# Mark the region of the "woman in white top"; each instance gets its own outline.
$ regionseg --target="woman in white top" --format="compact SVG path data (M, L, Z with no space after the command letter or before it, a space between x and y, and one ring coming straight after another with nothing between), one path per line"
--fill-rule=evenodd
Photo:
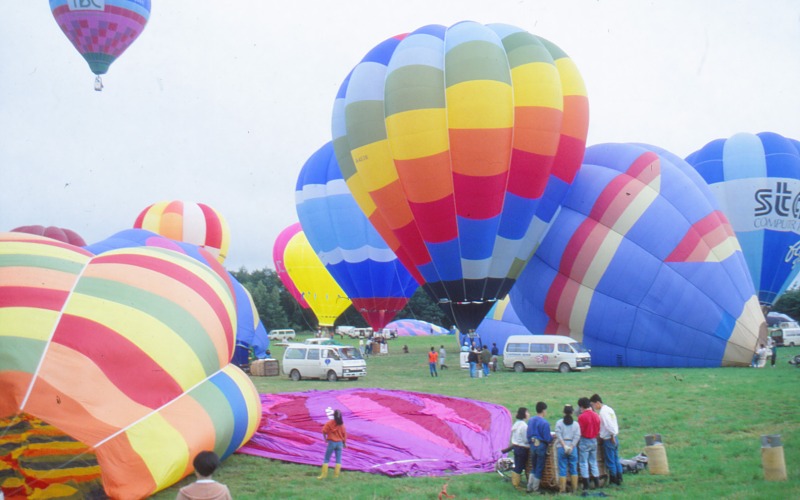
M527 439L528 419L531 417L526 407L520 407L518 410L515 423L512 427L511 442L514 454L514 470L511 475L512 479L512 483L516 489L521 491L526 489L520 485L522 472L525 468L528 461L529 451L530 445Z
M571 478L571 484L573 492L577 492L578 486L578 475L577 471L578 457L577 446L581 436L580 425L572 418L573 408L571 405L565 405L563 411L564 417L556 422L556 441L558 462L559 480L559 489L562 493L566 491L566 477L568 471Z

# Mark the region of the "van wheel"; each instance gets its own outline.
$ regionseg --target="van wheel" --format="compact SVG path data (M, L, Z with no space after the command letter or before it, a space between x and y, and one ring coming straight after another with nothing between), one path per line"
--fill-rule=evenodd
M795 345L795 344L793 341L788 344L792 347L796 346Z
M523 364L524 363L518 362L514 364L514 371L518 373L521 373L525 371L525 368Z
M336 374L335 371L331 370L330 370L327 375L327 380L330 382L335 382L339 379L338 378Z
M290 376L291 380L295 382L299 381L301 380L301 376L298 370L295 369L291 371Z
M566 363L561 363L559 366L558 371L561 373L568 373L571 371L569 365Z

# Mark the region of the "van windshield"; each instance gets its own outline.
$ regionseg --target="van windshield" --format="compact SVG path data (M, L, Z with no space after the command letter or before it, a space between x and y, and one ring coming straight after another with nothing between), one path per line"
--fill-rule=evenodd
M570 344L576 352L583 353L588 353L589 351L582 342L575 342Z
M346 347L344 348L340 348L339 351L341 355L341 359L346 360L352 360L363 359L361 355L359 350L353 347Z

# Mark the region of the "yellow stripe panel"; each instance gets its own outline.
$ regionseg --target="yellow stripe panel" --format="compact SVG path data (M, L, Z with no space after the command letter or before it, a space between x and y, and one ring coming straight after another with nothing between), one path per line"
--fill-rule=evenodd
M537 62L516 67L511 71L514 88L514 103L516 107L529 106L545 107L563 110L563 96L561 90L561 82L557 68L551 64L542 62Z
M158 413L154 413L127 431L126 435L132 447L141 458L148 468L157 486L156 491L173 484L181 479L190 460L188 448L182 435Z
M430 156L447 151L449 147L446 110L441 108L434 109L421 109L397 113L386 118L387 135L390 140L391 155L398 160L410 160Z
M562 58L555 61L556 66L560 74L561 78L563 93L564 96L576 95L581 96L586 96L587 93L584 82L576 66L572 60L568 58Z
M0 308L0 337L17 337L43 341L48 340L59 317L59 311L53 311L44 309L24 307L9 307L7 308Z
M381 140L352 150L352 157L355 164L358 175L364 187L368 191L375 191L395 181L398 177L397 172L394 166L391 153L388 146L388 140Z
M349 178L346 183L353 197L358 205L365 214L370 217L376 209L376 205L365 188L360 175L354 175Z
M35 256L50 257L76 263L83 264L87 262L89 258L88 256L72 249L59 247L48 243L49 239L43 237L42 240L32 240L21 242L7 241L3 241L0 250L0 255L12 255L19 254L27 256Z
M467 129L508 128L513 126L514 120L513 108L514 104L512 87L505 83L492 80L472 80L448 87L446 91L448 127L452 129Z
M177 381L185 391L207 376L192 347L165 325L145 312L128 306L85 295L74 293L64 313L89 318L113 330L136 345Z
M159 202L152 205L145 214L142 221L142 228L155 232L160 234L159 229L160 221L161 217L169 202Z
M234 381L241 391L247 407L248 423L248 427L242 442L236 444L237 448L241 446L248 441L254 434L261 421L262 408L259 394L252 381L241 369L229 363L223 370Z

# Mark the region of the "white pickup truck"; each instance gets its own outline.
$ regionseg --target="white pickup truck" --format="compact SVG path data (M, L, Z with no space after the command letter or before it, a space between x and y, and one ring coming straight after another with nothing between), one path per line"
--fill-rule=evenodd
M800 345L800 326L797 322L791 321L793 322L780 322L775 326L769 328L769 336L775 341L776 345L783 346L792 346Z

